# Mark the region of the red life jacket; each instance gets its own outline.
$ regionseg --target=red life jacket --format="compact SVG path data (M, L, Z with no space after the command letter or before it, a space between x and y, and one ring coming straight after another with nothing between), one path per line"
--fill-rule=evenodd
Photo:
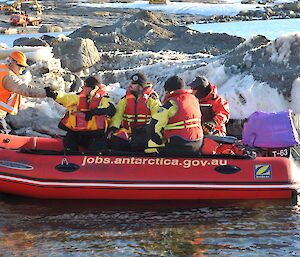
M151 118L151 114L150 109L147 103L148 100L150 96L154 91L153 91L152 87L148 86L146 87L145 87L143 91L143 95L137 99L136 99L134 95L129 92L130 91L126 92L126 105L125 110L123 115L122 126L123 127L129 129L127 128L134 127L140 127L144 126L149 123Z
M173 136L178 136L188 141L194 141L199 140L203 138L203 133L201 125L201 113L199 108L199 104L197 98L190 93L193 91L186 89L175 90L175 91L168 95L166 101L171 100L175 101L177 105L178 109L177 113L172 117L169 120L167 125L164 129L164 138L168 139Z
M102 89L98 89L93 96L85 96L82 92L79 96L79 101L76 112L72 112L68 111L60 122L60 127L63 128L64 126L73 131L92 131L106 129L108 121L105 115L94 115L91 120L87 121L85 119L85 111L89 111L98 107L102 98L108 93Z

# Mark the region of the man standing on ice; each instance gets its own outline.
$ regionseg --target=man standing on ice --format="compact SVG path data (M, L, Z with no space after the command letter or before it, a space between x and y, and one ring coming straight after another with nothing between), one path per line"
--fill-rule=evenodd
M9 56L6 63L0 64L0 133L4 133L6 134L10 132L7 124L5 118L8 113L12 115L16 115L19 109L21 98L21 96L41 98L47 96L46 89L44 88L31 87L28 85L24 84L22 80L18 76L22 74L27 66L27 59L24 53L20 51L13 51Z

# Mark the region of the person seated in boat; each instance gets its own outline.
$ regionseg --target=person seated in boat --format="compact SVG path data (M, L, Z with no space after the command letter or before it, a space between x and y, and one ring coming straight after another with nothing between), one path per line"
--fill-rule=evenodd
M197 98L192 94L192 90L186 88L186 85L183 79L177 76L172 76L165 82L164 87L166 94L163 105L156 114L154 114L148 128L148 138L150 138L146 152L151 152L151 145L157 144L155 150L160 153L183 156L184 155L198 155L202 144L203 137L203 133L201 125L201 114Z
M100 80L90 75L84 82L84 84L80 92L76 94L72 93L60 94L53 92L53 99L58 103L62 105L68 109L65 115L61 120L58 127L68 132L67 133L63 140L64 148L71 151L78 151L80 145L90 151L94 152L107 149L106 133L109 118L115 114L116 109L106 91L106 86L100 82Z
M16 115L18 112L21 99L21 96L30 97L34 97L39 98L46 97L46 89L44 88L31 87L27 85L18 77L24 72L26 67L28 66L26 57L24 53L20 51L13 51L7 59L5 63L0 64L0 133L9 134L10 130L5 118L8 114L12 115Z
M147 143L146 134L146 126L150 121L151 117L157 112L161 105L158 94L153 90L152 85L147 79L146 75L143 73L135 73L130 78L130 82L127 88L125 97L124 95L117 105L116 109L117 109L116 113L112 118L108 135L110 139L112 150L131 151L144 151Z
M206 77L198 76L188 85L193 91L193 94L198 98L202 115L202 127L205 135L226 136L226 124L229 120L230 113L229 109L229 105L227 101L222 97L218 94L216 86L211 84Z

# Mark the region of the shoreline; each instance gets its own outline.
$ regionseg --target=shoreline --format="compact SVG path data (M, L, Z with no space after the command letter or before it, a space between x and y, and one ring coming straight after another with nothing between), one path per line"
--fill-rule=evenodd
M94 27L102 27L108 25L112 25L120 19L128 18L144 9L102 7L104 8L94 7L86 7L78 1L77 3L73 1L58 1L44 0L43 5L54 10L47 9L43 10L42 21L39 26L16 27L9 25L9 15L0 14L0 28L5 29L9 28L18 30L17 34L24 34L37 33L42 25L61 27L63 31L77 30L84 25L88 25ZM234 21L246 21L259 19L263 19L267 20L271 19L280 18L284 19L291 18L300 18L300 7L297 1L294 2L275 5L271 5L253 4L244 9L242 7L238 14L234 15L200 15L171 13L167 11L154 11L167 20L173 20L179 25L185 25L203 23L224 23ZM204 1L192 1L191 4L199 3L204 4L221 4L225 2L221 1L210 0L202 2ZM116 1L104 1L103 3L125 4ZM28 16L35 16L34 11L28 11ZM209 8L203 8L203 12L209 12ZM181 0L178 4L184 3L189 1ZM126 1L130 3L135 1ZM89 3L96 1L88 1Z

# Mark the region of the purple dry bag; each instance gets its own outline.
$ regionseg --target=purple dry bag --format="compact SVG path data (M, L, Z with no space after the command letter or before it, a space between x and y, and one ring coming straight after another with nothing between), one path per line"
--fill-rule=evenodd
M298 134L294 126L291 116L292 110L286 111L269 113L263 112L258 111L250 115L247 121L244 125L243 129L242 140L245 145L258 147L275 148L279 148L290 147L299 144Z

